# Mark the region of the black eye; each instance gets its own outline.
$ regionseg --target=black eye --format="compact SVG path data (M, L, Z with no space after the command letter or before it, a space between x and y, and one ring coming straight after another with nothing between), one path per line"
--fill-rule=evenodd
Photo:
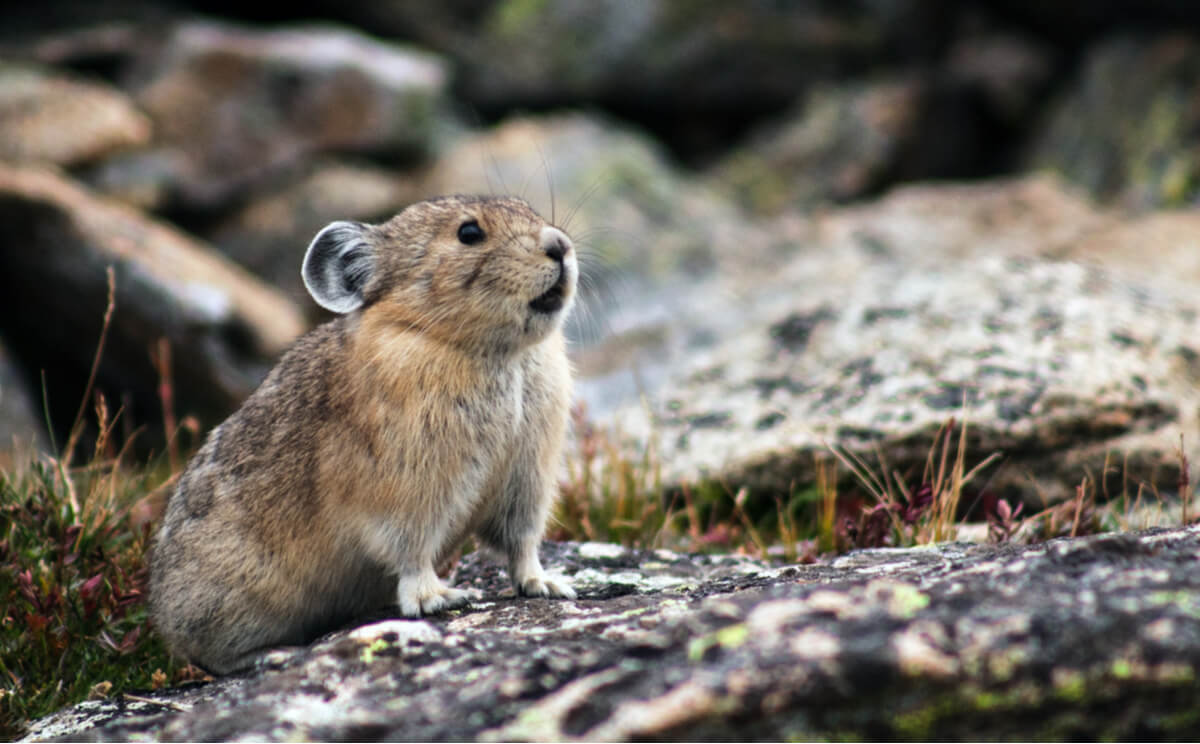
M466 245L472 245L485 241L486 235L475 219L462 224L458 229L457 236L460 242Z

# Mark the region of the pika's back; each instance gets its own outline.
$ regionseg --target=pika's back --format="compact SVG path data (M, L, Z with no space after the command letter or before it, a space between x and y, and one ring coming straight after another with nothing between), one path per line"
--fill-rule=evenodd
M518 591L543 596L569 596L570 590L544 577L535 552L554 493L571 387L560 326L573 301L578 273L570 240L519 199L453 196L414 204L381 225L336 221L317 234L304 258L302 276L315 301L341 316L305 335L282 359L243 406L210 435L179 481L152 551L151 609L156 625L177 652L217 672L236 668L268 646L301 643L359 613L395 602L406 615L434 612L466 602L466 595L441 585L431 566L472 532L507 556Z

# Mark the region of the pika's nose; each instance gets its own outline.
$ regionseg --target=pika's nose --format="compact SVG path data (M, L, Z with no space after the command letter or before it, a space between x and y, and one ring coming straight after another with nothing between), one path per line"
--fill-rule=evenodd
M540 236L540 245L545 254L552 259L561 264L571 249L570 239L559 229L547 226L542 229Z

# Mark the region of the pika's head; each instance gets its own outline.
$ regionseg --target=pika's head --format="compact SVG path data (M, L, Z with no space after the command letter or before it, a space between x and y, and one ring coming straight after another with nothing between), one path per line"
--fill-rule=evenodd
M511 351L539 341L558 328L573 303L578 273L574 249L568 235L544 221L527 203L517 198L450 196L412 204L386 223L378 225L339 221L321 229L309 247L301 271L307 289L318 304L334 313L379 313L382 320L458 345Z

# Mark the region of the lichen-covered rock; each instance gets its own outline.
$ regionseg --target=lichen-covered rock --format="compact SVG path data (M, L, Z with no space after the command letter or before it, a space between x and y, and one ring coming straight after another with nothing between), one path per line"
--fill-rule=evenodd
M796 112L754 136L750 143L734 151L717 167L713 181L734 193L742 203L757 212L772 214L788 209L857 198L881 187L897 168L899 160L920 134L928 86L919 78L914 76L880 82L821 87L810 93Z
M94 185L112 193L177 200L189 208L213 208L308 155L337 149L395 154L424 152L430 145L439 122L446 81L444 63L432 54L371 39L351 30L329 27L297 27L258 31L212 22L183 22L170 29L162 43L146 53L130 80L138 104L152 116L156 127L154 149L109 161L89 176Z
M131 100L118 91L97 83L80 81L41 67L0 63L0 160L23 162L45 162L60 165L76 165L121 150L143 145L151 138L150 120L136 108Z
M664 478L670 483L710 481L778 494L813 481L817 456L830 457L829 446L847 447L877 467L919 479L937 428L951 417L969 421L969 457L976 462L1001 451L1005 464L987 476L992 490L1010 489L1035 502L1067 496L1088 472L1119 492L1123 483L1145 481L1172 490L1178 476L1178 434L1195 431L1197 350L1193 339L1197 309L1186 294L1156 292L1097 260L1079 262L1085 254L1099 260L1099 245L1123 240L1128 257L1144 256L1144 242L1044 179L976 187L921 187L901 192L878 203L820 217L810 224L794 257L739 279L743 286L724 293L742 299L743 324L711 347L694 351L685 366L668 372L649 412L635 404L616 417L625 433L658 440ZM1191 242L1155 246L1161 255L1188 255ZM1109 452L1122 467L1104 468Z
M458 570L458 582L485 590L487 599L466 610L420 620L387 619L332 634L309 648L280 653L254 672L201 685L79 705L34 723L28 738L85 740L352 739L543 741L862 739L1187 739L1200 733L1194 712L1200 651L1200 579L1194 569L1200 531L1194 527L1056 541L1030 547L951 544L924 549L858 551L821 565L772 567L743 558L632 551L605 544L547 544L542 549L550 569L570 575L581 595L575 602L504 597L505 578L491 565L471 555Z
M876 450L891 467L917 478L939 426L952 416L968 420L973 460L999 450L1008 462L991 486L1018 488L1032 499L1031 472L1043 478L1043 494L1062 496L1089 469L1101 473L1106 450L1123 451L1122 436L1150 435L1126 476L1173 484L1177 478L1174 450L1195 402L1195 382L1179 375L1200 352L1193 348L1195 308L1149 308L1137 289L1117 284L1074 263L983 259L968 265L904 267L886 264L860 272L852 285L821 290L822 274L790 274L800 292L786 307L702 356L689 376L660 390L662 405L653 421L666 477L673 482L710 480L778 492L813 480L814 458L836 445L851 449L874 463Z
M44 380L50 413L62 442L78 409L101 334L108 292L106 269L112 267L115 279L115 307L96 377L97 389L104 391L113 408L122 404L130 421L155 427L163 420L160 383L173 383L177 415L196 414L204 425L216 424L253 390L276 357L305 329L303 317L290 302L198 241L126 207L96 197L75 182L49 169L0 166L0 222L6 225L0 243L0 332L31 380ZM171 378L163 380L152 359L161 353L161 344L169 345Z
M1026 165L1056 171L1101 197L1137 208L1192 204L1200 192L1200 171L1195 154L1200 144L1200 113L1191 102L1193 92L1200 83L1200 42L1191 36L1175 35L1154 37L1119 37L1098 44L1089 52L1079 74L1052 109L1047 126L1034 137Z
M758 128L748 141L734 148L710 173L711 180L757 214L776 214L788 209L809 208L831 202L841 203L871 195L896 182L962 177L994 170L1008 154L996 139L1006 140L1036 114L1041 92L1053 68L1044 49L1017 34L970 34L958 39L940 67L907 69L878 78L831 81L814 86L791 112Z

